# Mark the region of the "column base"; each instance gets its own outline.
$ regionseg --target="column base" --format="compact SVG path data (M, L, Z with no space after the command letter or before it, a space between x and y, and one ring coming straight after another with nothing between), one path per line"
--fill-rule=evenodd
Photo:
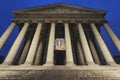
M97 64L90 64L87 66L100 66Z
M88 62L87 65L90 66L98 66L100 65L93 63L95 62Z
M68 62L64 65L67 66L77 66L73 63L75 62Z
M55 66L52 64L45 64L42 66Z
M20 66L33 66L30 64L20 64Z
M97 65L93 62L87 62L87 65Z
M20 64L20 66L32 66L31 62L25 62L24 64Z
M114 66L120 66L114 62L110 62L106 64L109 64L107 65Z
M0 64L0 67L6 67L10 65L7 64Z
M43 66L53 66L55 65L51 62L46 62L48 63L43 64Z
M0 64L0 67L4 68L9 66L12 65L10 62L2 62L4 63Z
M12 63L10 62L4 62L0 65L12 65Z

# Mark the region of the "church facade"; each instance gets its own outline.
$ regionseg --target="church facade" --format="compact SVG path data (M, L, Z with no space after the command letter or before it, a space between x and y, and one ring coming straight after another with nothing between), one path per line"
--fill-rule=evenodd
M0 70L9 70L9 65L13 71L15 66L15 70L21 70L21 67L24 71L27 69L34 70L35 68L39 70L43 70L41 69L48 70L45 68L53 67L52 70L56 70L60 68L62 70L67 70L63 68L66 68L79 69L84 70L87 66L91 71L94 67L96 70L104 71L103 68L108 70L108 74L111 69L111 73L108 75L112 75L111 80L113 76L117 78L120 77L120 76L116 74L119 73L119 64L116 63L113 58L110 51L109 50L101 35L100 30L101 27L104 27L106 31L115 45L114 45L118 50L120 53L120 41L110 27L107 20L104 17L106 13L107 12L103 10L99 10L88 8L86 8L75 6L64 4L53 4L55 5L50 5L37 7L15 10L14 13L15 17L12 20L11 24L1 37L0 40L0 49L3 47L6 41L10 35L12 31L16 26L16 25L19 26L19 33L9 51L5 59L1 65L1 67L8 67L6 68L1 68ZM112 72L115 72L116 75L113 75ZM50 79L53 80L60 80L58 79ZM105 77L107 73L103 75ZM115 68L116 72L114 70ZM84 74L85 70L83 73ZM94 76L93 74L92 77Z

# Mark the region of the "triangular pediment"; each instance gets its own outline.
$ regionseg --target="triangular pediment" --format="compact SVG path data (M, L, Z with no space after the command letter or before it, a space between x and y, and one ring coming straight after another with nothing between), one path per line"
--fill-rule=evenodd
M106 13L104 10L100 10L88 8L80 7L81 6L76 6L65 4L51 4L53 5L48 5L35 7L23 9L17 10L14 11L14 15L15 15L14 21L22 21L20 20L27 21L34 21L32 22L40 21L44 21L48 22L57 21L61 22L62 21L66 21L70 20L71 22L80 21L84 22L87 21L104 21L104 17Z
M72 13L70 14L79 13L104 13L106 12L102 10L90 9L92 8L87 8L76 6L65 4L54 4L50 5L42 6L38 7L28 8L25 9L15 10L14 13L24 13L22 12L27 13L48 13L46 14L55 13Z

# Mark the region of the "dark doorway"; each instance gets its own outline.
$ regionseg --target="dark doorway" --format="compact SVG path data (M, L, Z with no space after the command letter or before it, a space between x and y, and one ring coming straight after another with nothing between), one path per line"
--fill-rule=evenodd
M57 65L65 65L65 59L66 55L65 54L65 50L55 50L54 55L54 64Z

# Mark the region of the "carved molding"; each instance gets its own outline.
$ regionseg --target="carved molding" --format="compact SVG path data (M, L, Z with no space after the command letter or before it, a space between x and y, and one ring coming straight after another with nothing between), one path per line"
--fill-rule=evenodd
M46 18L54 19L52 18L61 19L103 19L105 18L101 15L97 14L89 14L91 15L85 14L23 14L25 15L20 14L15 17L16 18L43 18L41 19Z
M30 23L36 23L40 22L45 23L49 23L53 22L58 23L66 23L64 22L73 23L78 23L79 22L84 23L88 23L88 24L92 22L97 23L101 23L99 24L104 23L108 21L104 19L50 19L46 18L42 19L38 18L14 18L12 21L18 24L21 23L29 22Z
M53 4L53 7L47 6L49 7L40 7L34 8L28 9L30 8L22 10L18 10L14 12L15 16L15 18L11 21L15 21L17 23L22 23L27 22L31 23L44 22L48 23L52 22L56 22L60 23L64 22L75 23L79 22L86 23L92 22L99 23L106 22L105 18L104 20L105 11L91 9L79 7L75 7L68 5L64 5L54 6Z

